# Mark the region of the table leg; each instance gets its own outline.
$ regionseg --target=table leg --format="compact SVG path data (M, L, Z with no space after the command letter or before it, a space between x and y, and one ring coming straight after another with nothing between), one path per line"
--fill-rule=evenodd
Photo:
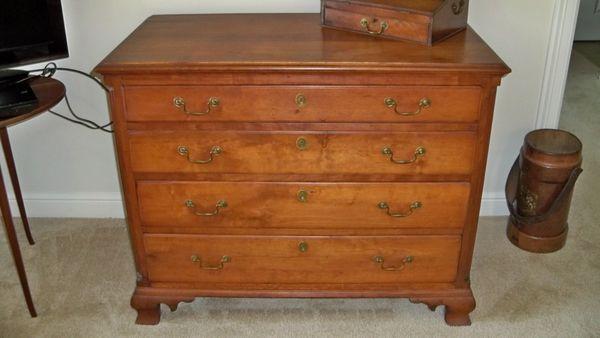
M32 245L36 244L35 243L31 233L26 213L22 195L18 178L16 168L10 144L8 133L6 127L2 127L0 130L0 138L2 145L3 150L8 168L16 199L20 213L23 225L28 241Z
M29 311L32 317L38 317L34 306L29 287L20 249L13 222L8 199L4 182L1 171L0 172L0 208L4 222L6 233L11 250L18 275Z

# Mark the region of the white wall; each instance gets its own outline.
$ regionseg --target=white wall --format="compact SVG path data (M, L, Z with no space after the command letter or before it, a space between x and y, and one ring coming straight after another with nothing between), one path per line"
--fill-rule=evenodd
M581 0L579 15L575 37L575 41L600 41L600 0Z
M111 136L66 123L46 113L27 123L9 129L22 187L29 214L33 217L121 217L123 213ZM555 0L471 0L469 22L509 65L514 70L499 89L482 214L505 214L503 189L505 177L526 132L534 127ZM71 58L57 62L62 66L89 71L149 15L173 13L285 12L318 12L320 8L319 0L263 0L259 2L239 0L203 1L191 0L62 0ZM65 82L72 103L81 114L88 118L102 122L108 119L107 104L103 92L91 82L74 75L59 73L58 78ZM56 109L65 112L64 106Z

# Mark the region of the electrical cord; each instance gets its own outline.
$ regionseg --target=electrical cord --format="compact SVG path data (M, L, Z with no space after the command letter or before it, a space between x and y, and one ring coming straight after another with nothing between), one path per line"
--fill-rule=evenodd
M68 121L85 127L94 130L98 130L109 133L114 133L114 130L106 129L114 123L112 121L104 125L100 125L95 122L77 115L74 111L69 100L67 95L65 93L65 102L70 113L75 119L71 118L51 110L48 111L56 116ZM27 80L34 78L41 77L49 78L53 77L56 71L67 71L82 75L92 80L102 88L106 92L110 91L100 80L93 76L79 70L70 68L58 67L54 62L50 62L42 69L31 70L30 73L36 73L40 72L40 74L31 76L26 79Z

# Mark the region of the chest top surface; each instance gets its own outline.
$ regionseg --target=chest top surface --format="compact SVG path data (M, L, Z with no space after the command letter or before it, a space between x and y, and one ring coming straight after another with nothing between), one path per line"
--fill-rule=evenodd
M102 74L112 74L136 72L227 70L342 70L378 69L394 71L416 71L430 69L454 71L472 71L503 75L511 71L494 52L471 28L431 47L370 37L321 27L319 14L219 14L215 15L163 15L150 17L143 23L97 67L96 71Z

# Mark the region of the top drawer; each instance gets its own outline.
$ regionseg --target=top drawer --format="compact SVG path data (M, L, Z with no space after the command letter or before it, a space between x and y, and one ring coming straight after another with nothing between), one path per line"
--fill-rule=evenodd
M415 122L448 122L471 123L478 119L480 100L480 87L390 86L196 86L127 86L125 90L127 120L137 122L152 121L227 122L231 121L242 122Z

